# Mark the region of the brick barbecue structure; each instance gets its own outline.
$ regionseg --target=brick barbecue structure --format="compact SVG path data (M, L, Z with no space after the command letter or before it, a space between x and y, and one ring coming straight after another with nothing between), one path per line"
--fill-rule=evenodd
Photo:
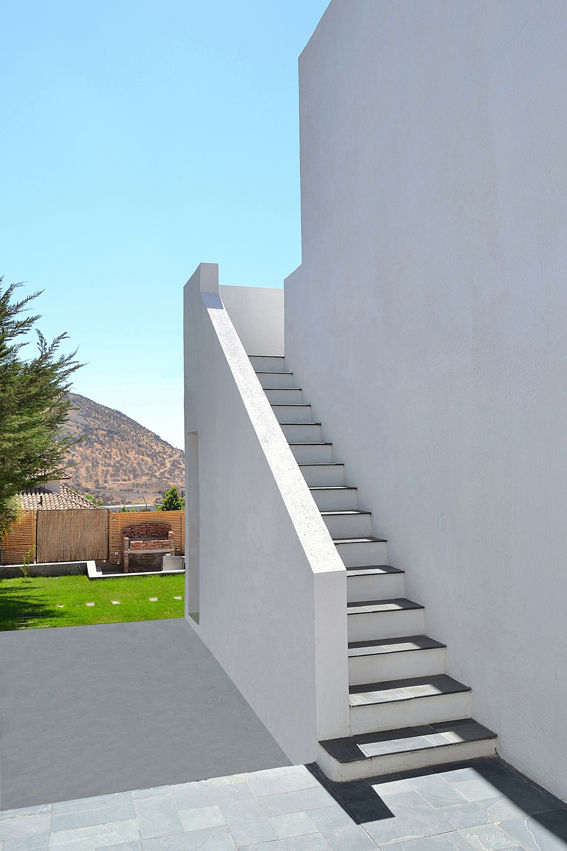
M165 554L174 555L174 534L169 523L150 522L144 523L132 524L123 528L122 536L123 573L132 572L130 568L130 555L139 555L144 562L148 559L144 557Z

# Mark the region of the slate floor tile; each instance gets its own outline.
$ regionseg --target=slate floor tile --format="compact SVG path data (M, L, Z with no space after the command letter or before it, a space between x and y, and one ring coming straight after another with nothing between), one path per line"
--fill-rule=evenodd
M279 839L295 837L318 832L318 828L306 812L298 812L271 817L270 820L277 834Z
M506 818L518 817L519 810L514 803L503 797L471 802L461 805L445 807L440 810L444 816L455 829L460 829L479 826L501 821Z
M555 810L533 816L527 816L502 821L500 827L517 842L520 846L528 851L567 851L567 811Z
M198 830L225 825L225 819L219 807L215 805L208 807L179 810L179 817L183 827L184 831Z
M252 791L256 797L301 790L318 786L318 781L303 764L255 772L245 776Z
M47 814L51 812L51 804L40 805L8 810L0 810L0 822L13 818L30 815L34 815Z
M98 846L94 851L142 851L142 845L140 841L136 841L110 846Z
M237 846L264 842L278 839L275 829L258 802L254 801L229 802L220 803L220 808L234 840Z
M226 827L217 827L208 829L188 832L180 835L173 835L143 840L142 845L143 851L198 851L233 851L237 848Z
M310 811L310 817L333 850L340 851L347 848L351 851L375 851L376 844L362 826L356 824L342 808L326 807L322 809Z
M273 816L296 812L307 811L328 806L338 806L330 794L320 786L293 792L288 792L270 796L264 796L258 800L264 810L268 816Z
M463 803L467 800L456 787L451 785L441 775L427 775L408 780L408 786L413 790L418 792L431 807L440 807Z
M129 792L124 792L112 794L90 797L53 803L51 809L53 815L59 815L67 813L90 811L97 809L104 809L113 806L130 803L133 795Z
M479 851L492 851L492 849L499 849L512 848L518 844L514 839L497 825L491 824L477 827L467 828L460 831L461 835L467 840L473 848L479 849Z
M50 849L60 849L60 851L91 851L96 848L102 847L106 848L139 840L138 822L133 819L128 821L123 821L102 825L91 826L77 829L52 832L50 836Z
M411 791L388 796L388 806L392 813L391 817L363 824L365 829L378 845L390 842L421 838L449 832L453 830L451 823L447 820L441 809L429 806L417 792Z
M4 843L0 842L0 851L46 851L49 847L49 833L44 833L26 837L22 837L17 839L7 840Z
M51 831L74 829L93 825L102 824L135 818L136 814L131 796L126 796L112 803L91 809L84 808L63 812L59 812L54 804L51 819Z
M438 836L426 837L419 839L399 843L395 843L385 846L389 851L471 851L472 847L458 832L449 832Z
M311 835L279 840L275 842L264 843L253 845L241 846L239 851L330 851L330 846L321 834L313 834Z
M239 782L231 784L212 785L204 781L173 787L173 796L179 810L218 805L224 802L237 801L254 801L255 799L247 782Z
M5 840L22 838L36 834L45 834L49 829L49 822L50 818L49 813L40 813L33 815L26 815L7 818L0 820L0 840Z
M183 827L178 814L177 808L171 797L159 796L159 797L136 799L135 806L141 839L164 836L183 832Z

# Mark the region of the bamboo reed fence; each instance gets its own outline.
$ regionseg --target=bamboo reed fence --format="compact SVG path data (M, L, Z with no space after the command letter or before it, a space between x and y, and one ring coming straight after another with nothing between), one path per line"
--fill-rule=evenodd
M174 533L175 553L179 555L185 552L185 511L141 512L112 512L105 509L91 510L80 509L48 510L24 511L12 532L0 541L0 564L21 564L25 553L33 546L36 550L32 561L43 563L70 561L97 560L121 563L122 553L122 530L125 526L140 522L158 522L169 523Z

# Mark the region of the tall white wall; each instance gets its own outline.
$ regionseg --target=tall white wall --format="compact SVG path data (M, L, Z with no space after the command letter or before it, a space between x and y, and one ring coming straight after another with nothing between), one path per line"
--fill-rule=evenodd
M353 483L359 486L362 504L374 512L375 532L387 536L392 563L406 569L410 595L426 604L427 632L449 644L450 673L473 687L474 717L499 732L501 756L560 796L567 798L565 707L567 703L567 5L561 0L403 0L333 0L300 60L300 96L303 264L286 282L286 356Z
M218 286L219 294L246 351L250 355L262 354L267 355L284 356L284 289L238 286Z
M318 740L348 734L348 692L346 614L346 572L223 302L227 287L220 298L215 264L202 264L185 287L185 392L188 591L187 618L293 763L314 761ZM261 292L258 299L245 293L248 312L244 325L253 328L265 318L266 301ZM255 354L274 354L272 348Z

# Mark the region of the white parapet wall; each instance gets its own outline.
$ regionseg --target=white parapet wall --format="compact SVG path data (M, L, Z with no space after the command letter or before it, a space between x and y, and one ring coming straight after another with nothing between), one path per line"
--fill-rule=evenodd
M188 619L293 763L315 760L317 739L348 735L348 693L346 617L346 572L235 329L236 324L255 354L282 355L283 302L280 294L228 287L220 290L236 316L234 325L219 293L217 266L202 263L185 287L185 386L186 458ZM263 323L262 336L253 329Z
M474 717L499 733L501 756L562 798L567 798L565 707L567 703L567 115L567 3L554 0L333 0L300 59L302 214L302 266L285 282L286 357L359 492L362 504L376 517L374 533L388 537L391 563L406 570L408 594L426 605L426 631L449 645L449 672L472 687Z

